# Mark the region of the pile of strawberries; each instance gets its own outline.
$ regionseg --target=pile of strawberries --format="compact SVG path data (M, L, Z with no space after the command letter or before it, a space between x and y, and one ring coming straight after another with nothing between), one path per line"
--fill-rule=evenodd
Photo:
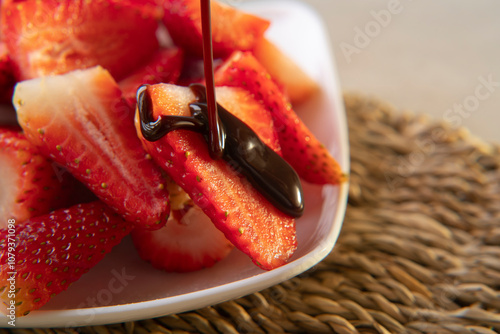
M25 315L45 304L51 297L64 290L102 259L124 236L131 234L140 256L162 270L184 272L208 267L222 259L235 247L247 254L261 268L269 270L285 264L296 248L295 219L275 208L232 166L220 159L214 160L202 135L188 130L175 130L154 143L143 138L136 113L136 90L146 83L154 117L169 115L189 115L188 104L197 99L187 85L203 81L200 0L70 0L3 0L1 5L0 70L0 100L15 107L18 125L0 125L0 297L4 311L14 303L16 316ZM338 184L343 179L338 164L293 111L293 107L317 93L318 87L311 79L263 35L271 22L212 1L213 50L218 64L215 75L217 101L256 132L264 142L290 164L304 181L319 184ZM16 277L16 290L12 294L9 281L14 272ZM8 225L7 221L15 221L15 229Z

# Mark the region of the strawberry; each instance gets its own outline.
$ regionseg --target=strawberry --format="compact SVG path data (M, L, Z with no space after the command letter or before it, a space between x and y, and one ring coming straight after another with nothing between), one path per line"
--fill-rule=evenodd
M209 217L204 214L199 207L189 206L181 210L174 211L166 225L159 230L151 231L143 229L136 229L132 231L132 239L137 250L142 259L150 262L155 267L170 272L188 272L210 267L227 256L234 246L225 238L224 234L213 225Z
M95 265L126 235L130 232L132 225L102 203L98 201L55 211L51 213L31 219L22 224L9 220L9 228L0 229L0 299L3 313L10 314L11 301L15 306L14 310L17 316L23 316L47 303L53 296L65 290L74 282ZM12 277L16 284L12 285Z
M153 228L159 228L165 223L169 212L168 194L164 186L160 168L149 159L136 135L133 122L133 110L124 100L117 84L106 70L99 66L85 70L78 70L62 75L39 78L21 82L16 87L13 99L19 122L26 134L27 138L45 154L66 168L102 200L123 215L130 221Z
M87 68L100 65L108 69L118 81L147 59L159 47L156 36L157 22L153 17L145 15L134 6L128 6L106 0L79 0L69 1L47 0L28 0L15 2L10 1L3 4L1 21L3 37L21 80L52 74L61 74L77 69Z
M141 11L142 14L146 16L151 17L159 21L161 21L164 15L163 0L109 0L113 3L123 5L135 7L137 10Z
M217 87L216 92L217 102L250 127L253 131L257 133L260 139L269 147L279 154L281 154L281 148L277 134L274 129L272 118L265 108L257 101L244 89L229 87Z
M13 90L16 80L14 76L14 71L13 64L10 58L9 53L4 43L0 41L0 102L6 103L11 101Z
M147 231L143 229L135 229L132 233L133 240L141 258L152 263L154 267L171 272L185 272L197 270L213 266L217 262L226 257L233 248L232 243L227 240L222 232L215 227L207 216L197 206L193 206L192 202L186 193L171 180L168 187L172 208L172 213L166 225L157 231ZM240 89L222 87L217 89L218 102L221 103L243 121L252 125L252 129L260 134L263 141L269 146L279 152L279 144L272 126L272 120L264 109L244 91Z
M203 135L189 130L177 130L170 132L156 142L149 142L141 135L139 114L136 114L136 128L145 148L174 181L185 190L191 198L223 233L229 241L246 254L259 266L264 269L272 269L284 264L293 253L296 247L295 220L276 208L257 191L253 186L225 161L212 159ZM147 86L142 93L146 103L152 110L153 118L157 119L160 115L190 116L188 104L195 101L196 97L189 88L165 84ZM241 102L252 99L246 97L238 99ZM246 118L253 121L254 117L250 116ZM241 109L249 111L250 107ZM236 91L245 93L242 89ZM236 108L240 103L234 103Z
M249 91L254 97L263 104L272 116L279 140L283 157L297 172L301 178L308 182L318 184L337 184L342 180L343 175L338 164L326 148L312 133L293 110L291 104L267 71L250 52L236 52L215 72L215 81L217 86L242 87Z
M213 51L214 57L225 57L235 50L252 50L257 40L262 36L269 26L270 22L259 17L246 13L234 8L216 1L211 1L211 12ZM201 7L199 0L170 0L164 2L165 14L163 21L169 32L175 44L185 49L189 53L195 54L199 56L203 55L202 48Z
M135 105L136 99L136 92L139 87L144 84L169 83L176 83L181 73L183 61L183 53L181 49L173 47L172 48L164 49L157 51L148 62L143 65L138 69L123 80L119 82L119 84L124 96L129 102L131 105Z
M0 222L0 228L5 228L8 219L14 219L20 222L35 216L45 214L52 210L66 205L70 189L67 175L63 177L57 174L58 169L55 163L42 156L37 148L32 145L18 129L2 127L0 133L0 216L4 218Z
M272 77L282 86L287 96L293 104L298 104L308 100L319 91L319 85L290 58L273 43L264 37L259 39L254 48L253 53L255 57L266 69Z

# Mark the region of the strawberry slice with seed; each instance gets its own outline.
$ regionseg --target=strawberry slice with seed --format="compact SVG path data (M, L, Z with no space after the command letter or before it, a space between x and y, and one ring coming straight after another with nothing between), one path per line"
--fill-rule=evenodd
M269 26L270 22L262 18L241 11L235 8L216 1L211 1L211 13L213 52L214 57L224 57L229 55L232 51L239 50L252 50L258 39L262 36ZM199 0L172 0L164 2L165 14L163 21L169 32L175 44L185 49L188 53L200 56L203 54L202 49L201 6Z
M96 264L131 231L132 226L116 213L101 202L98 201L55 211L46 215L33 218L20 225L16 222L10 221L11 226L0 230L0 301L0 311L6 314L10 314L11 301L15 302L15 310L16 316L23 316L47 303L52 297L65 290ZM15 258L15 262L10 261Z
M7 219L15 219L19 223L32 217L48 213L54 209L63 207L67 205L72 183L68 175L59 175L55 163L43 156L35 146L31 144L19 130L15 128L0 127L0 216L4 218L0 223L0 228L6 228Z
M264 37L259 40L252 51L257 60L262 64L273 78L282 86L285 93L294 105L299 104L306 101L319 91L319 86L309 75L271 41Z
M193 201L212 221L236 247L248 255L261 268L269 270L285 264L296 249L295 220L275 207L258 192L237 170L222 160L213 160L210 156L207 144L202 135L189 130L174 130L155 142L148 142L141 134L139 115L136 113L136 128L145 148L157 162L177 184L183 188ZM151 106L154 120L162 115L190 116L189 103L195 102L196 98L190 88L164 84L145 87L145 92L151 99ZM241 89L233 89L233 94L245 96L230 98L242 102L246 100L251 107L244 107L239 111L249 112L253 109L262 109L261 105ZM225 107L222 96L231 97L227 92L219 97L218 102ZM267 114L268 127L272 127L272 121ZM248 120L256 119L250 116ZM234 103L236 107L241 103Z
M169 212L168 193L165 188L161 170L149 157L144 150L136 134L133 122L133 110L123 99L118 85L107 71L100 66L85 70L78 70L62 75L39 78L21 82L16 87L14 95L14 104L17 110L19 123L23 128L28 139L46 155L66 168L102 200L132 222L151 228L159 228L165 223Z
M124 96L131 105L135 105L136 101L136 94L137 90L140 86L145 84L168 83L176 84L179 78L181 73L183 62L183 53L181 49L174 47L171 48L163 49L156 52L148 62L143 65L124 79L119 82L119 84Z
M205 215L199 207L193 205L191 199L176 206L172 205L172 212L166 225L160 229L153 231L138 228L132 231L132 239L140 256L157 268L169 272L189 272L211 267L226 257L234 247L225 237L223 233L214 226L209 217ZM178 198L190 198L182 191L168 192Z
M1 14L2 18L1 23L3 37L21 80L52 74L61 74L77 69L87 68L100 65L108 69L118 81L147 59L159 47L156 36L157 22L155 18L144 14L136 7L107 0L67 1L50 0L38 1L29 1L8 1L3 4Z
M278 136L274 128L272 119L267 111L262 105L253 98L251 94L242 89L237 89L230 87L217 87L216 89L217 101L235 116L250 127L259 137L265 144L279 154L281 154L281 149Z
M297 172L305 181L316 184L339 184L344 177L339 165L326 148L314 135L301 120L292 108L291 104L267 71L250 52L236 52L215 72L215 81L217 86L224 86L244 88L253 95L255 99L261 102L272 116L279 139L283 157Z

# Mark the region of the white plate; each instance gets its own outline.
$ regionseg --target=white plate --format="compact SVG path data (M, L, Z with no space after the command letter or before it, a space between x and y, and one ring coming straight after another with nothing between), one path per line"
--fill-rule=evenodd
M317 264L332 250L341 228L345 212L348 184L337 186L316 186L304 185L306 210L304 215L297 222L298 248L290 263L271 271L264 271L255 266L244 254L236 250L212 268L188 274L170 274L154 269L139 258L128 237L119 245L100 263L67 290L55 297L41 309L16 320L16 327L65 327L107 324L151 318L196 309L246 295L277 284L301 273ZM272 23L268 37L280 46L320 83L324 93L314 101L309 102L297 111L321 141L325 143L346 172L349 167L348 142L345 115L332 54L325 29L316 13L299 1L270 1L248 2L239 5L244 9L270 19ZM2 317L0 325L7 327L7 319Z

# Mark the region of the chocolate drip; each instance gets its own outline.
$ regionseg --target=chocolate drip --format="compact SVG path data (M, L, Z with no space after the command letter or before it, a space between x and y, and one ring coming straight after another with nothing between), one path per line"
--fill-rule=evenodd
M292 216L297 217L302 215L304 209L300 179L293 168L278 154L266 145L251 128L217 103L220 118L225 136L225 148L222 156L230 165L239 167L243 175L251 182L253 186L280 210ZM207 107L204 92L204 86L197 84L189 86L197 96L198 101L189 105L193 116L200 119L207 116Z
M202 31L202 40L203 52L204 70L206 86L206 100L208 117L209 135L208 139L209 149L212 158L220 158L223 156L224 146L225 145L223 128L219 119L215 93L213 54L213 49L211 23L211 15L210 0L200 0Z
M254 187L276 207L290 216L297 217L302 216L304 208L301 182L296 172L284 159L265 144L252 129L217 103L218 112L223 133L224 147L222 158L248 179ZM189 105L192 116L166 116L160 117L156 120L152 119L152 105L151 98L144 87L139 88L137 96L138 106L141 123L141 132L146 140L154 141L159 139L167 133L176 129L186 129L201 133L208 143L210 133L208 122L208 114L205 87L199 84L194 84L189 87L197 97L197 101Z
M206 124L202 120L198 120L196 117L182 116L173 116L173 115L164 117L160 116L154 121L153 114L151 96L147 92L147 85L142 85L137 92L137 107L139 111L141 134L147 140L153 142L159 140L169 132L178 129L186 129L202 133L207 132Z

